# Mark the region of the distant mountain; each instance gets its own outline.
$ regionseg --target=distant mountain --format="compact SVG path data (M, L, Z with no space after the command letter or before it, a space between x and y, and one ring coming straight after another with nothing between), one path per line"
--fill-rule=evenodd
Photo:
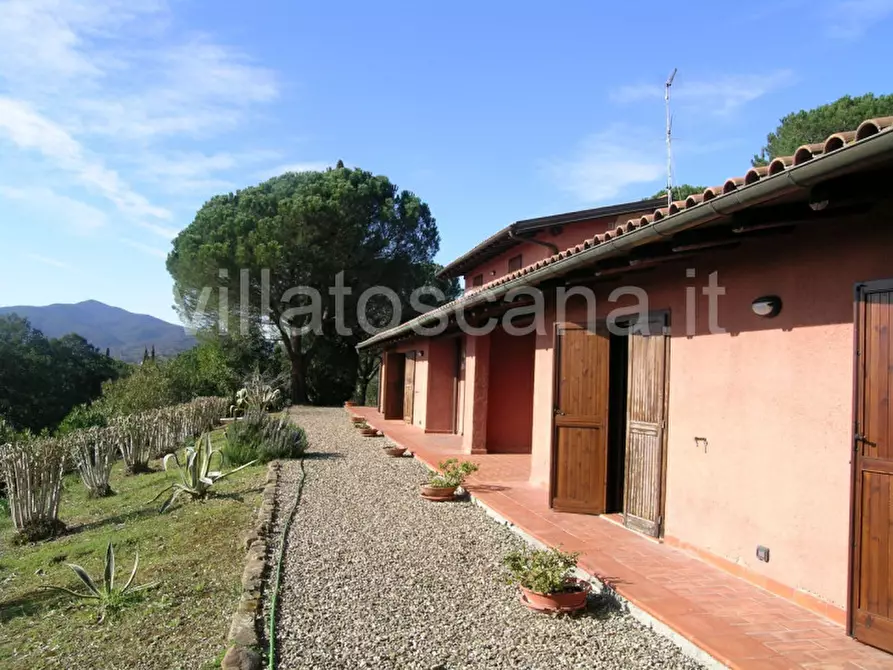
M154 346L158 357L170 357L195 346L196 341L184 328L148 315L136 314L91 300L75 304L57 304L39 307L29 306L0 307L0 315L15 314L30 321L31 325L52 339L71 333L79 334L103 352L108 348L113 357L129 362L141 362L146 347L150 350Z

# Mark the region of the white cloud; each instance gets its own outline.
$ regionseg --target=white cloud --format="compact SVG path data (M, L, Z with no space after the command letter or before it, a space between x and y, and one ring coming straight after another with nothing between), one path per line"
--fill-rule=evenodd
M36 254L28 253L24 255L29 260L49 266L65 270L73 270L74 268L68 264L53 258Z
M581 144L573 159L549 161L544 168L546 174L559 188L575 195L580 201L594 203L614 199L631 185L658 182L665 174L665 163L661 153L661 143L659 138L651 141L623 126L614 126L607 131L589 136Z
M231 190L232 184L220 174L241 167L242 154L235 149L231 154L199 151L170 152L170 146L194 145L233 130L252 119L259 107L273 101L280 93L277 74L252 62L245 54L217 42L209 35L181 30L166 0L0 0L0 145L9 143L18 152L0 151L0 171L10 173L12 164L27 164L65 182L53 185L67 191L83 189L108 201L122 224L170 220L174 215L161 199L164 195ZM260 160L275 160L279 153L267 151Z
M20 188L0 186L0 196L23 203L24 207L36 218L47 220L54 224L64 226L76 233L83 234L90 234L107 225L108 221L106 213L93 206L44 187Z
M716 115L726 115L735 112L745 105L795 81L794 72L784 69L761 74L725 75L716 79L687 81L680 73L674 82L672 90L672 99L677 103ZM664 97L664 86L660 84L636 84L622 87L610 93L610 100L621 104L652 100L656 102Z
M172 240L181 232L177 229L171 227L140 221L142 222L137 222L137 225L166 240Z
M829 36L844 40L852 40L860 37L871 28L893 14L893 0L842 0L831 4L825 12L826 30Z
M35 111L27 102L0 96L0 137L5 137L20 149L36 152L56 167L71 173L76 180L93 192L98 192L112 202L120 210L125 213L166 219L172 215L164 208L152 205L147 199L130 188L117 172L106 167L100 159L88 157L83 147L63 127Z
M139 251L157 258L166 259L168 255L167 251L127 238L119 238L119 242Z

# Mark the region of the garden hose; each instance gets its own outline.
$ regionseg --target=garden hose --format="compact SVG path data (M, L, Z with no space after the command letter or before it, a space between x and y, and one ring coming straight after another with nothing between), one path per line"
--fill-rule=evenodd
M285 520L281 533L278 555L273 575L272 588L269 611L268 650L268 670L276 670L276 619L277 605L287 536L291 525L302 497L303 489L306 478L305 461L303 456L300 460L300 477L294 503Z

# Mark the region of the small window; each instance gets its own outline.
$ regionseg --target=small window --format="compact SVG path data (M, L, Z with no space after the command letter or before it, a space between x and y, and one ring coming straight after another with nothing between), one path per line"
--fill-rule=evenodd
M472 286L475 287L481 287L483 284L483 274L479 274L475 276L474 275L472 282Z
M511 272L521 269L522 265L522 255L520 254L513 257L508 260L508 271Z

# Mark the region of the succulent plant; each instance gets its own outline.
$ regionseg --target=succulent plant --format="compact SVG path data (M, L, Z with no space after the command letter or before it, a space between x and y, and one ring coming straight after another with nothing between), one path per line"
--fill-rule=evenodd
M98 601L99 607L99 623L103 621L108 613L122 606L126 603L127 596L156 586L157 582L137 586L133 585L139 565L139 556L137 552L133 568L127 581L122 588L117 588L115 584L115 558L113 546L110 542L107 547L103 580L99 587L83 567L76 564L67 564L87 588L87 593L80 593L64 587L56 586L49 586L48 588L69 594L82 599Z
M206 434L199 439L194 446L189 446L184 449L182 462L176 453L168 454L163 460L164 471L169 471L172 467L176 467L180 480L163 489L151 502L153 502L169 491L170 495L159 510L164 513L176 500L179 496L184 494L196 499L201 499L206 497L211 487L217 482L257 462L253 460L226 473L219 470L211 470L212 464L216 455L218 464L222 462L222 456L219 450L212 446L210 434Z

